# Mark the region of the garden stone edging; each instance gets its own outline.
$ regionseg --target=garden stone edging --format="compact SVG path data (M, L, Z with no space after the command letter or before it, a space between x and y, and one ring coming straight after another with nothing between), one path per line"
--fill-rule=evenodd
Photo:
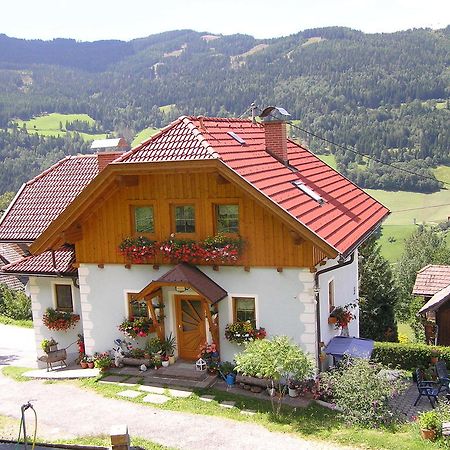
M238 374L236 377L236 383L242 383L252 385L260 386L264 388L267 388L272 387L272 381L271 379L263 378L259 378L250 376L240 375Z
M343 412L343 409L332 403L327 402L317 399L314 401L321 406L334 411Z
M138 358L124 357L122 361L122 362L124 365L135 366L140 366L144 364L145 365L148 367L151 365L149 359L143 358Z

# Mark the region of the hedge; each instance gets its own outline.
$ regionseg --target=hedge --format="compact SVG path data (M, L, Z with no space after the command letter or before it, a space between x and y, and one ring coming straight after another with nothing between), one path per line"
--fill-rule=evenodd
M431 357L437 353L440 360L444 360L450 369L450 347L442 346L431 346L423 344L405 344L385 342L375 342L374 350L371 359L393 368L408 370L413 370L417 368L428 368L431 364Z

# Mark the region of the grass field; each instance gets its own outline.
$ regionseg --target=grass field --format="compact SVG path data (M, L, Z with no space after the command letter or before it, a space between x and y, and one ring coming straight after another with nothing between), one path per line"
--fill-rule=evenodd
M334 155L330 154L317 154L316 156L322 160L324 162L334 169L337 170L337 165L336 160Z
M136 135L133 140L131 146L134 147L138 145L149 138L155 134L160 130L152 127L148 127L143 130L137 134Z
M169 113L176 105L174 104L171 104L167 105L161 106L160 105L159 110L164 113Z
M76 120L88 122L90 124L94 124L95 120L86 114L66 114L53 113L37 117L36 117L27 121L15 120L20 129L25 125L28 132L32 134L34 132L40 135L47 136L64 136L68 133L74 133L72 132L67 132L60 129L60 121L64 129L66 121L70 122ZM105 139L107 134L94 134L82 133L78 133L87 141L97 139Z
M391 214L383 224L381 241L382 253L389 261L394 262L399 259L403 251L403 242L412 232L418 224L429 224L433 225L446 220L450 214L450 190L444 190L431 194L426 194L400 191L394 192L366 189L367 192L382 203L391 210ZM444 177L450 174L450 167L443 167L440 171L440 176ZM448 242L450 242L450 235L447 235Z

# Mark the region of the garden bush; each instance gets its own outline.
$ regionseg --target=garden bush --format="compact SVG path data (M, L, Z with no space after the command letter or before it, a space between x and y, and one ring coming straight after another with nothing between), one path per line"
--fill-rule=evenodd
M309 378L313 372L313 363L309 355L302 351L299 346L294 343L286 336L275 336L271 339L256 340L247 344L245 350L241 353L236 355L236 371L245 375L261 378L271 379L273 388L277 391L277 405L272 401L273 412L279 414L283 397L286 392L286 386L289 379L302 380Z
M30 298L22 291L9 289L6 285L0 283L0 314L16 320L32 320L31 303Z
M342 409L346 421L350 423L370 427L389 425L397 420L391 405L390 400L404 389L405 385L401 379L392 379L382 372L383 366L378 363L371 362L365 359L347 359L342 361L337 369L321 374L320 383L324 385L331 390L333 402Z
M417 368L425 368L430 366L431 358L436 351L440 360L444 360L450 368L450 347L438 346L431 346L423 344L418 344L406 343L402 344L398 343L376 342L374 348L372 355L372 360L380 363L386 366L406 370L413 370Z

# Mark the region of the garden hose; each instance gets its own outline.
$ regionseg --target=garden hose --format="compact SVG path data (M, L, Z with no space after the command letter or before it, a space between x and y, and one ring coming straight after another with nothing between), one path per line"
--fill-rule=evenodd
M20 441L20 436L22 431L22 427L23 427L24 433L24 443L26 449L27 447L27 438L26 431L25 418L24 414L27 409L32 409L34 413L35 419L35 426L33 439L32 446L32 450L34 450L35 449L37 433L37 414L30 400L29 402L21 406L21 417L19 429L19 434L17 440L16 447L15 445L15 450L18 450L18 448Z

